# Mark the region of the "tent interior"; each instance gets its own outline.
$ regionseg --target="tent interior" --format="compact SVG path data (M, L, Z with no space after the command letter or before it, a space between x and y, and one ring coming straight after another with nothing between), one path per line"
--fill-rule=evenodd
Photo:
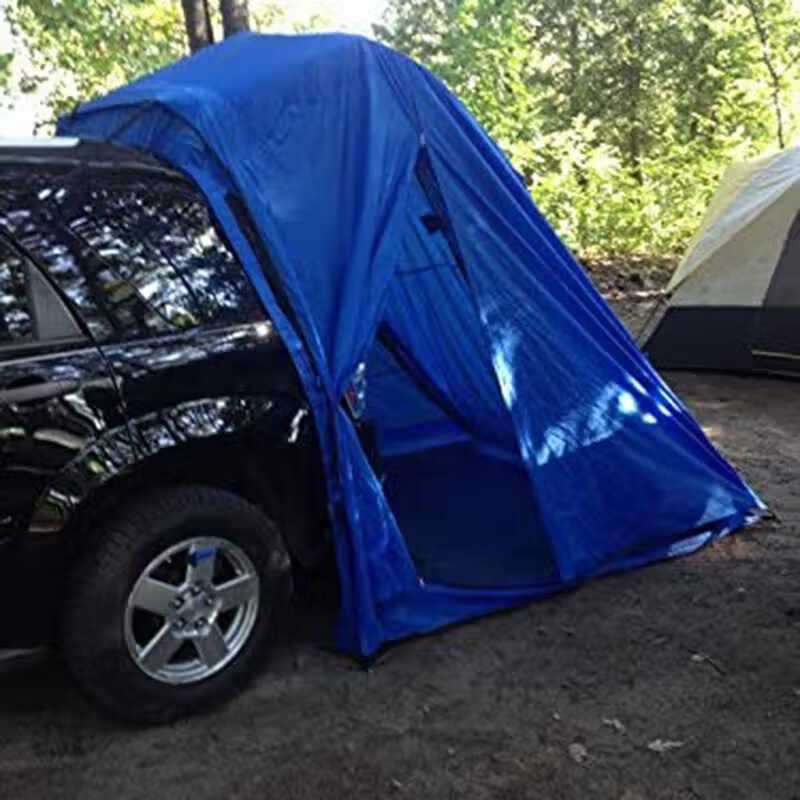
M375 430L384 490L420 576L423 580L452 585L506 587L555 582L557 574L553 556L530 499L530 479L519 451L515 429L500 392L486 339L465 276L458 264L458 249L431 220L438 217L418 178L409 195L406 230L383 319L366 364L367 396L366 417ZM476 360L466 363L460 354L467 343ZM494 534L502 530L502 547ZM470 398L468 405L458 398Z

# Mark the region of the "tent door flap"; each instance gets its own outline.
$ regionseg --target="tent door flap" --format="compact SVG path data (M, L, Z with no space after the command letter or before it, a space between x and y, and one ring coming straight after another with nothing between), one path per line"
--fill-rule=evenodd
M791 226L756 321L751 349L754 360L757 367L774 371L800 372L800 213L798 213Z

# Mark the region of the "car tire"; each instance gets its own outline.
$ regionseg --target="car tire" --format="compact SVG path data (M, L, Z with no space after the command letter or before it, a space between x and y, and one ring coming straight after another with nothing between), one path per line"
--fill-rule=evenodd
M93 539L96 544L75 563L69 580L62 624L62 647L67 666L81 688L104 709L123 719L160 724L224 701L240 690L257 668L291 589L291 560L279 531L263 512L236 495L214 488L181 486L142 494L116 514Z

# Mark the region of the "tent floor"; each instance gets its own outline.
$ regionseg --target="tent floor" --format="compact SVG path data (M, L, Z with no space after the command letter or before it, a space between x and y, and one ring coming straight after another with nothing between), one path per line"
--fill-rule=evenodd
M513 587L547 582L557 574L548 542L540 533L529 479L523 466L480 453L470 442L444 446L388 459L385 464L387 496L420 575L429 582L475 587Z

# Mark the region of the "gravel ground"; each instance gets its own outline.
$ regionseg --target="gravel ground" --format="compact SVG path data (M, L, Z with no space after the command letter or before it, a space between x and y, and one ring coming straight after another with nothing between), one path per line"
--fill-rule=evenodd
M689 557L589 583L573 592L397 645L368 672L324 647L333 604L323 591L298 603L292 626L267 667L246 693L219 710L170 726L150 729L127 726L103 718L72 687L57 661L0 679L0 797L23 798L296 798L558 798L800 800L800 475L800 407L797 382L679 374L668 377L718 445L779 516ZM642 308L616 304L628 320L640 318Z

